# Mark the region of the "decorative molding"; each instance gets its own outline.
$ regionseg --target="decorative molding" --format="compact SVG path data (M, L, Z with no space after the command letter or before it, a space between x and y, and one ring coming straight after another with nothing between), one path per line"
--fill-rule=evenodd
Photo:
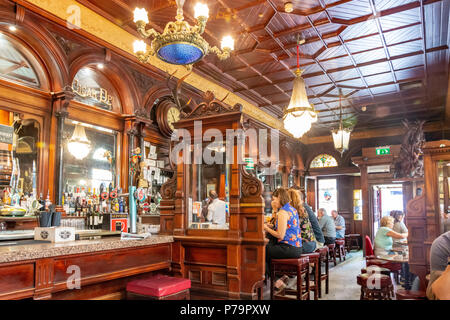
M25 8L17 4L16 5L15 9L16 11L16 21L19 23L23 23L24 21L25 15L26 13Z
M144 96L152 87L153 87L154 83L152 79L148 76L142 73L141 73L134 69L130 69L130 73L131 73L139 89Z
M82 47L82 45L80 44L67 39L56 33L50 31L50 32L53 36L57 42L64 51L67 57L72 51L74 51Z
M245 165L240 165L240 171L242 179L242 183L241 190L242 194L241 196L242 202L249 202L248 200L255 202L255 198L260 198L262 202L262 200L263 184L255 175L249 172L245 169Z
M423 177L424 171L423 172L422 146L424 145L425 141L423 128L425 121L417 121L411 125L406 119L402 124L406 127L407 131L402 143L399 156L394 164L395 169L394 172L394 178L412 177Z
M229 106L223 102L225 99L221 101L216 99L213 92L207 91L203 96L204 102L200 103L191 113L181 118L184 120L193 119L208 116L224 114L234 112L242 112L243 108L241 104L235 104L233 107Z
M177 187L177 175L175 171L172 178L168 179L161 187L161 195L163 200L171 200L175 199L175 195Z

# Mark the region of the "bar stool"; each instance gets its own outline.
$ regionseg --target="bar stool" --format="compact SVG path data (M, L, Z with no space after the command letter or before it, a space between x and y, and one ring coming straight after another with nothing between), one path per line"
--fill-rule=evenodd
M286 294L295 294L297 300L310 300L310 294L309 265L309 257L301 257L297 259L271 259L271 272L270 293L270 297L272 301L274 298L291 300L292 298L286 296ZM274 289L275 275L280 274L286 275L297 276L297 290L283 289L283 294L274 294ZM303 277L304 275L306 284L305 287L303 285Z
M314 291L314 300L318 300L319 291L320 275L321 264L320 261L320 253L310 253L308 254L302 254L301 257L308 257L309 259L310 264L313 264L314 274L314 281L310 281L310 291Z
M360 245L360 234L347 234L349 235L345 235L345 239L347 250L347 252L349 252L355 248L356 250L360 250L361 246Z
M392 300L393 285L392 282L391 277L384 274L378 273L373 273L371 274L367 273L363 273L357 276L357 282L361 287L361 293L360 300Z
M164 275L156 275L149 278L134 280L127 283L126 289L127 299L134 300L141 300L145 299L156 300L190 300L190 295L191 281L188 279L171 277Z
M319 271L320 275L320 280L318 284L319 288L319 298L321 298L322 294L322 281L326 280L325 287L325 293L328 294L329 292L329 250L327 246L318 249L314 252L321 254L320 255L319 259L320 263ZM326 272L322 273L322 264L326 265L325 266L325 271Z
M346 258L345 247L345 239L336 239L335 254L335 256L338 255L340 263L341 261L342 263L342 258L345 262Z
M329 251L329 259L330 259L334 262L334 266L338 265L337 264L336 257L335 247L337 246L334 244L327 244L329 245L325 245L328 247Z

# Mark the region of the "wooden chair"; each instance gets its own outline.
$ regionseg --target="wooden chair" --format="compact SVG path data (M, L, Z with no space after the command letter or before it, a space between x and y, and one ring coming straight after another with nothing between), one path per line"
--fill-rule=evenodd
M346 258L345 247L345 239L336 239L335 252L335 256L337 256L338 257L340 262L342 262L342 258L345 262Z
M319 276L320 280L318 284L319 298L321 298L322 294L322 281L326 280L325 281L325 293L328 294L329 292L329 250L327 246L325 246L321 248L316 250L315 252L320 254L319 259L320 264L319 271ZM322 272L322 263L324 266L324 272Z
M128 282L126 287L127 299L132 300L141 300L145 299L152 300L190 300L190 295L191 281L188 279L171 277L164 275L156 275L149 278L135 280Z
M307 254L302 254L301 257L308 257L309 259L310 264L313 264L314 276L314 281L310 281L310 291L314 292L314 300L318 300L319 290L319 285L321 281L320 278L320 271L321 267L320 258L320 253L311 253Z
M284 299L289 300L293 299L288 295L295 295L297 300L310 300L310 294L309 265L309 257L301 257L297 259L275 259L271 260L271 271L270 292L270 296L271 300L275 299ZM284 275L297 276L297 285L296 290L284 289L279 293L274 294L274 284L276 275ZM303 284L303 277L305 277L305 287Z
M336 246L335 244L327 244L329 245L325 245L328 247L329 251L329 259L333 261L334 262L334 266L338 265L337 264L336 258L336 254L335 250Z
M347 250L350 254L351 250L357 249L355 250L360 250L361 246L360 245L360 241L361 235L359 234L347 234L349 235L345 235L345 241Z

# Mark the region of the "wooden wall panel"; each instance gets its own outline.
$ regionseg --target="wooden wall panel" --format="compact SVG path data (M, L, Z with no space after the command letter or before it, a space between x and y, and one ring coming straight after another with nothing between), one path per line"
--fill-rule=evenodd
M28 263L26 264L18 265L0 266L0 299L5 299L7 295L18 294L20 297L20 292L27 289L32 289L35 287L34 276L34 263Z
M226 248L212 248L192 246L186 246L185 251L185 263L190 264L215 265L219 265L226 266L227 262L227 253Z
M55 283L65 282L70 275L66 273L67 269L70 265L75 265L80 267L81 277L83 279L104 274L112 273L127 269L143 267L147 266L151 264L160 263L165 261L169 262L171 258L170 244L131 250L123 250L98 254L90 254L77 257L68 257L55 259L55 275L54 279Z

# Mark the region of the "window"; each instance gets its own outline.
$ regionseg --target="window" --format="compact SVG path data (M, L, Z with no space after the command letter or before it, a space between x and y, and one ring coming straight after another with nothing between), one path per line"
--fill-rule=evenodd
M336 167L339 165L338 164L335 158L332 156L328 154L320 154L313 159L310 166L312 168L319 168Z
M40 82L36 73L30 61L34 59L25 47L21 45L4 34L0 33L0 77L20 83L29 86L36 87L40 87Z

